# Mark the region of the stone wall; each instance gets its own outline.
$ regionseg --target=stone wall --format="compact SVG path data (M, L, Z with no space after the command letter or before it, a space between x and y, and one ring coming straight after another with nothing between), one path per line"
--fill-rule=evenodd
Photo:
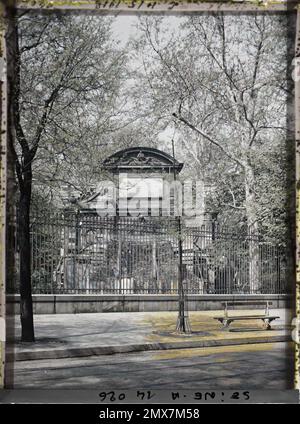
M178 307L178 296L174 295L105 295L94 294L94 295L63 294L65 295L33 295L33 306L34 314L56 314L106 312L137 312L160 311L176 311ZM209 310L216 310L223 309L222 303L225 301L233 302L242 300L255 301L268 301L272 302L271 308L293 308L294 303L293 296L289 295L262 295L258 294L254 295L249 295L241 294L235 295L204 294L200 295L188 295L188 308L190 311ZM6 295L6 306L8 315L19 314L19 295ZM251 305L251 308L259 308L262 306L256 305ZM244 308L239 305L238 309Z

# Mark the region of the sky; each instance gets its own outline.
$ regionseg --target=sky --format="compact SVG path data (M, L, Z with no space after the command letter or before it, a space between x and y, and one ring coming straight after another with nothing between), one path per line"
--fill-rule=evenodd
M115 16L115 20L112 26L112 30L116 37L120 40L123 47L129 39L136 31L136 26L139 20L138 15L121 14ZM166 24L170 30L177 28L185 17L183 16L175 16L171 15L167 17L164 13Z
M131 36L135 35L137 31L136 27L139 20L138 15L124 14L118 14L120 15L115 15L115 19L113 23L111 28L115 38L121 41L120 42L119 47L124 47L129 40ZM174 130L168 127L162 133L158 135L161 143L160 148L166 149L166 143L170 149L171 144L171 140L174 134ZM167 17L164 13L166 25L171 31L179 27L185 17L183 16L177 16L171 15Z
M112 26L112 30L116 37L117 38L121 41L121 45L123 45L124 46L129 39L131 35L133 35L136 30L135 27L138 21L138 17L135 15L116 15L114 22Z

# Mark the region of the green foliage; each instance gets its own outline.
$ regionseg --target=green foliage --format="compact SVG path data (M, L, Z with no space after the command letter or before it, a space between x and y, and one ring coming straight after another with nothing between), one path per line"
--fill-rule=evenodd
M237 15L216 13L173 18L157 17L141 17L138 27L140 35L133 41L134 55L139 64L136 68L137 75L134 95L140 118L145 126L158 129L168 138L175 137L177 158L186 163L181 176L203 179L206 189L206 212L218 214L218 220L223 224L241 228L246 224L254 226L255 230L275 237L282 243L286 235L288 220L286 211L290 196L287 188L292 181L289 171L290 145L286 143L288 86L287 71L289 57L287 50L286 15L253 14Z
M28 139L33 144L48 99L54 94L54 101L50 102L37 153L33 163L35 196L49 200L56 206L72 194L86 194L104 175L101 166L102 160L118 149L136 145L146 145L160 148L171 153L171 137L175 138L175 156L185 163L181 178L201 178L206 188L206 213L217 213L220 224L243 228L248 222L254 222L257 229L283 243L291 219L286 212L292 193L291 185L292 177L289 173L292 143L286 143L287 60L286 15L265 14L237 15L209 14L177 17L161 16L141 17L129 43L119 43L112 28L114 17L29 12L20 17L19 24L21 63L21 93L20 106L23 129ZM173 112L184 117L193 127L188 126L173 116ZM198 129L216 143L199 133Z
M119 124L121 81L125 78L127 57L126 50L118 49L118 40L114 40L111 31L112 17L102 17L100 26L99 19L88 15L83 16L72 14L58 13L45 14L30 12L19 17L19 43L21 66L21 79L20 106L21 124L30 148L35 145L38 133L41 133L33 166L33 173L36 189L42 192L46 189L49 195L60 197L67 196L64 190L71 191L84 192L101 177L101 161L112 151L111 134Z

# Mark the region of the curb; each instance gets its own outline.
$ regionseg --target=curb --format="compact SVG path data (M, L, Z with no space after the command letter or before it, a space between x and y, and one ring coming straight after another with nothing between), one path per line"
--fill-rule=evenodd
M198 348L225 346L243 345L250 344L265 343L288 342L292 340L290 335L277 335L275 336L271 336L240 338L230 339L212 340L192 341L161 343L151 343L124 345L102 346L70 348L58 349L50 349L22 352L7 352L5 360L9 362L18 361L53 359L83 357L107 355L136 352L166 350L175 349Z

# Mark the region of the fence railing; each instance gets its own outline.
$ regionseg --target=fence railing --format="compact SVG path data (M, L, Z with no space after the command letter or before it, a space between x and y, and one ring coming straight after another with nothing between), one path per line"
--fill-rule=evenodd
M124 217L120 218L104 218L96 215L76 213L50 215L33 216L31 223L32 267L32 281L33 293L74 293L133 294L178 293L178 233L177 222L173 219L151 218L144 219ZM183 267L183 282L186 294L218 293L222 294L247 293L260 293L277 294L289 292L287 273L287 257L284 248L258 234L251 234L245 230L233 231L210 222L197 228L183 227L181 235L183 251L182 259ZM7 288L11 292L18 292L18 286ZM16 253L16 263L18 263L18 247Z

